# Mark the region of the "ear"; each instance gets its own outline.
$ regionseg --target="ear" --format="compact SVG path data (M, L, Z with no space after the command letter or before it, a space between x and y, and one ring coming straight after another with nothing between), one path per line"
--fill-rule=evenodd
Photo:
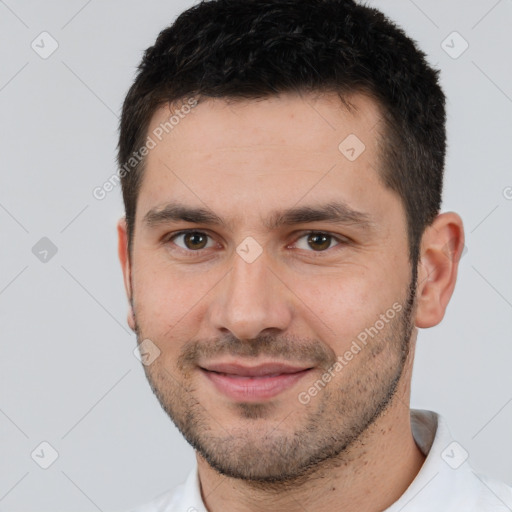
M426 328L434 326L440 323L444 316L447 305L452 295L456 282L458 266L464 247L464 233L463 224L460 216L453 212L447 212L437 216L431 225L427 227L422 237L418 270L417 307L415 321L417 327Z
M128 249L128 236L125 216L118 221L117 227L118 237L118 255L122 269L125 288L129 303L129 308L127 317L127 321L130 328L135 332L135 321L133 309L131 305L132 300L131 279L131 268Z

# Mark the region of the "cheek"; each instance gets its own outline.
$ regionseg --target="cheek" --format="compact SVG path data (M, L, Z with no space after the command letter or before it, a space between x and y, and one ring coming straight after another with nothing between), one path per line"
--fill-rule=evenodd
M384 282L385 277L382 273L376 272L371 276L364 272L359 273L319 276L311 280L294 280L294 291L301 300L297 302L297 314L316 332L319 337L327 342L336 353L343 353L356 337L367 328L374 325L381 315L393 308L393 304L399 303L403 295L403 291L398 280L389 275Z
M171 341L176 340L186 341L193 335L191 326L198 326L198 315L204 314L204 308L209 295L217 280L213 272L197 272L183 271L156 260L152 261L148 258L145 263L134 267L133 279L136 317L142 332L146 337L153 338L162 344L176 345Z

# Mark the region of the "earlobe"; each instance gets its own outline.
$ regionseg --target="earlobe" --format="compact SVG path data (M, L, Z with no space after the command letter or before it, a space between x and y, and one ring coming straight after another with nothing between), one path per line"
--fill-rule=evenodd
M130 304L129 307L127 317L127 322L131 330L135 332L136 331L135 326L135 319L132 306Z
M131 268L128 250L128 239L126 221L125 217L122 217L118 222L117 226L118 240L118 255L122 270L125 289L129 303L129 309L127 317L128 326L133 330L135 330L135 322L133 310L131 304L132 300L131 279Z
M460 216L453 212L449 212L438 215L431 225L427 227L422 237L418 270L416 326L422 328L432 327L440 323L444 316L449 301L452 295L456 281L459 261L464 247L464 235L463 224Z

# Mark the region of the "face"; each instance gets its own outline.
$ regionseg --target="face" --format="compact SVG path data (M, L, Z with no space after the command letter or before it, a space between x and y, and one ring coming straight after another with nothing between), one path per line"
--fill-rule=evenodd
M161 405L199 455L219 472L237 478L266 482L292 480L305 474L322 461L342 458L389 405L403 374L413 326L413 297L405 214L400 198L381 183L376 142L379 116L375 103L360 94L350 99L357 109L348 113L334 94L315 97L286 95L269 99L228 103L222 99L203 101L189 111L149 153L138 200L131 262L128 275L133 313L132 327L156 358L144 367L149 382ZM170 118L169 107L161 107L151 120L150 134Z

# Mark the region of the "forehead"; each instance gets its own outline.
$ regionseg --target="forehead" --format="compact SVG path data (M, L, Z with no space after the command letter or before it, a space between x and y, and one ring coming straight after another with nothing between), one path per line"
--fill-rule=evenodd
M380 122L381 113L377 103L366 95L353 93L345 99L349 105L349 109L344 105L337 94L332 92L310 94L287 93L262 99L202 98L197 106L187 107L192 99L185 99L172 105L164 105L157 109L150 122L148 133L156 133L157 138L176 142L176 150L194 149L202 152L236 145L247 150L252 146L280 146L282 150L291 147L298 151L336 149L345 136L353 133L363 139L366 147L371 146L377 133L375 129Z
M257 100L228 100L223 98L207 99L192 107L187 99L172 106L164 105L154 113L147 133L155 143L146 158L145 171L139 195L138 217L150 208L175 198L196 205L222 207L230 197L230 204L237 206L282 202L287 197L293 204L306 194L317 200L328 191L334 200L333 191L345 191L346 200L363 188L382 187L376 170L379 166L377 144L381 116L377 103L362 94L354 94L347 98L352 107L348 110L335 92L311 95L285 94Z

